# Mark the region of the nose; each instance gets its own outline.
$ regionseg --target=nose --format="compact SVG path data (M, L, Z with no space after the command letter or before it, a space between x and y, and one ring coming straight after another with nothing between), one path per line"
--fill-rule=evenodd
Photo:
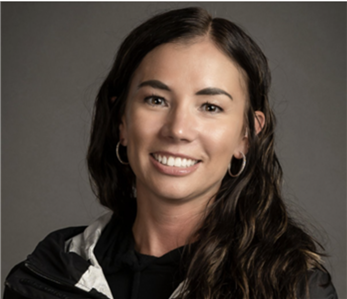
M189 142L193 141L197 137L198 133L198 128L196 118L190 108L185 105L177 105L171 108L166 115L166 119L162 128L161 133L163 137L176 142L182 141Z

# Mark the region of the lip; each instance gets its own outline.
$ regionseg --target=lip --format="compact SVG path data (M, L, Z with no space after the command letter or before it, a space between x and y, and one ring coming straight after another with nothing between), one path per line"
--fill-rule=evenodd
M159 172L167 175L176 176L185 176L190 174L197 170L197 169L200 165L200 162L196 163L196 164L189 167L182 168L178 167L164 165L159 162L151 155L149 155L150 159L150 160L154 166ZM170 154L172 156L185 158L188 156L176 155ZM154 153L159 154L159 151ZM187 159L191 159L193 158L189 158ZM170 155L168 154L166 154L166 155ZM192 159L195 160L197 159Z

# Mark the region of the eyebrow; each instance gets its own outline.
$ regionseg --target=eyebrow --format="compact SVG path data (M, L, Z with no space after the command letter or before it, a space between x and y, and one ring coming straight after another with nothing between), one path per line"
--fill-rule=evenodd
M230 94L223 90L219 88L211 87L200 90L195 94L198 95L224 95L228 96L231 100L233 100L232 96ZM167 85L162 82L158 80L147 80L149 81L145 81L140 84L139 83L138 89L145 86L149 86L153 88L169 91L171 91L171 90Z
M218 88L210 87L211 88L206 88L201 90L196 93L196 95L224 95L228 96L231 100L233 100L232 96L230 94L223 90Z
M140 84L139 83L138 89L142 88L140 87L149 86L158 89L166 90L167 91L171 91L169 87L160 81L156 80L147 80L149 81L145 81Z

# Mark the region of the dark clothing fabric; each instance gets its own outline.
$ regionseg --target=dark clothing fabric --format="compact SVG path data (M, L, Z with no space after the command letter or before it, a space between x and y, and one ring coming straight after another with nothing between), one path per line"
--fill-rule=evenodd
M13 268L6 279L5 286L4 299L22 299L26 298L30 299L63 298L91 298L106 299L106 296L93 296L93 294L86 296L86 293L76 288L75 285L79 279L89 266L89 262L74 254L64 252L65 245L65 241L74 236L84 231L85 227L69 228L57 231L49 235L41 242L38 245L32 254L23 262Z
M159 258L141 254L135 251L135 243L132 231L132 223L124 223L117 219L113 218L105 228L98 242L94 252L102 268L113 295L116 299L143 299L147 298L156 299L169 298L184 278L182 274L180 276L180 263L183 247L178 248L170 252Z
M139 254L134 249L134 241L131 230L131 226L120 222L109 215L104 215L94 223L87 227L68 228L52 233L41 242L25 262L20 263L11 271L6 280L4 299L88 299L135 299L173 299L176 295L184 278L180 271L180 261L183 248L178 248L159 258ZM319 286L327 281L329 275L319 270L309 272L309 279L310 297L305 297L304 293L300 295L299 299L337 299L336 291L330 282L326 288Z

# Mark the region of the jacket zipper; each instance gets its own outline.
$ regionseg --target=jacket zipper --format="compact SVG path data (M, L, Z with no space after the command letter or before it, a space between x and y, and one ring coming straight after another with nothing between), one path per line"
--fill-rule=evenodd
M24 264L27 269L33 273L46 280L54 283L64 287L72 289L77 290L86 294L88 294L88 298L95 297L90 294L90 293L82 289L78 288L77 289L74 285L70 285L47 276L41 271L36 268L36 267L32 265L27 262L24 263L26 264Z
M40 271L36 269L27 262L24 263L25 268L26 268L33 273L38 276L45 280L52 282L61 286L63 286L71 288L71 285L66 284L51 278L45 275ZM8 288L13 289L11 284L10 284L6 279L5 284ZM62 299L64 296L62 293L61 295ZM56 291L56 295L57 294L60 292ZM28 284L29 282L26 278L27 282ZM32 285L32 283L29 284Z
M65 287L69 289L73 289L76 290L76 289L82 292L90 295L89 293L85 291L75 287L74 285L67 284L52 278L46 275L41 271L34 266L29 264L28 262L25 262L25 266L28 270L37 275L43 279L54 283L60 286ZM57 293L59 293L58 290Z
M66 287L71 287L71 285L66 284L51 278L42 273L42 272L28 263L26 261L25 266L25 267L35 274L51 282L53 282L59 285L68 286Z

